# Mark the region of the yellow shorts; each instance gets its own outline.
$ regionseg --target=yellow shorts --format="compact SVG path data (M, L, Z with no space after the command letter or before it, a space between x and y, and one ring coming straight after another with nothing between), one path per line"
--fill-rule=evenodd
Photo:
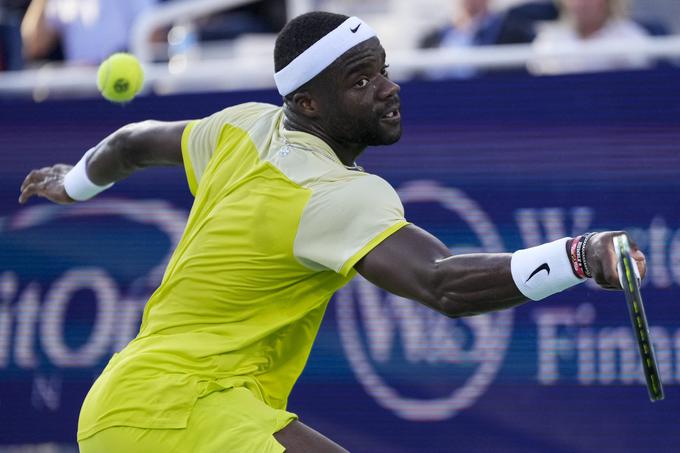
M276 453L284 452L285 448L272 436L298 417L294 414L283 410L273 409L258 399L246 388L237 387L207 395L197 401L189 418L187 427L182 429L151 429L117 426L105 429L79 443L81 453L123 452L128 453L166 453L175 452L179 453L194 452L208 453L217 452L249 452Z

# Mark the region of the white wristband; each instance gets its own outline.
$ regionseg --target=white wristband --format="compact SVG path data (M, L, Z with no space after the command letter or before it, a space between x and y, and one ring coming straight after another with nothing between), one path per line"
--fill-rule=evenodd
M566 242L571 238L563 238L556 241L527 249L518 250L513 255L511 261L511 271L513 279L518 289L528 298L536 301L569 288L585 281L574 274L571 263L566 250Z
M86 168L87 159L95 152L94 147L84 154L80 161L64 176L64 188L67 194L73 199L77 201L84 201L93 197L103 191L111 187L113 183L103 186L97 185L91 181L87 175Z

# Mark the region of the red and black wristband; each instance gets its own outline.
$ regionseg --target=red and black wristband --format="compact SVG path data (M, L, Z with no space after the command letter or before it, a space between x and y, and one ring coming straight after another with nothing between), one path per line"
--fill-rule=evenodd
M587 243L595 233L589 233L575 237L566 243L568 257L572 266L572 270L575 276L581 279L589 278L593 277L591 271L588 265L585 252Z

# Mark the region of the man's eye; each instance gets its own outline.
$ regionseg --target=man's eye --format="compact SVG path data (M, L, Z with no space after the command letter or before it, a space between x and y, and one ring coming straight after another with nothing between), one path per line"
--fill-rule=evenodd
M387 65L382 69L381 73L383 76L389 78L389 69L388 71L389 65Z
M355 85L356 87L361 88L362 88L368 85L368 79L364 78L363 78L356 82Z

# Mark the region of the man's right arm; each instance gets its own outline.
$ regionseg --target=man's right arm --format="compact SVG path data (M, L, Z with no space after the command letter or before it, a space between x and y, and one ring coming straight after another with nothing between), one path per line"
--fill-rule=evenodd
M143 122L130 124L118 130L98 144L95 152L87 162L87 175L96 185L104 185L124 179L139 169L155 166L168 166L181 165L183 161L181 144L183 132L189 121L165 122L149 120Z
M189 121L165 122L149 120L124 126L100 142L86 161L86 173L89 180L99 186L105 186L123 179L140 169L153 166L170 166L183 164L182 147L182 134ZM64 189L64 177L74 167L64 164L58 164L31 171L25 179L21 187L20 203L25 203L31 196L39 196L61 204L73 202Z

